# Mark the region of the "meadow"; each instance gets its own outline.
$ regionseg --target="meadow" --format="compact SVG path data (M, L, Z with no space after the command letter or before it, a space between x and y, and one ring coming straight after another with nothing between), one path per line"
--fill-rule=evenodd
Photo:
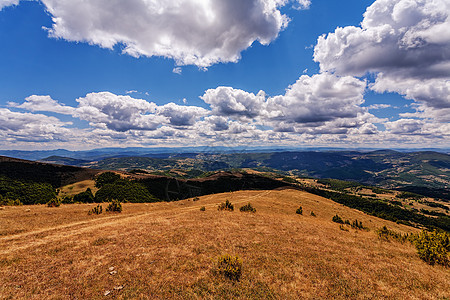
M42 205L5 207L0 212L0 299L102 299L110 297L116 299L236 299L315 299L319 298L330 299L444 299L450 297L450 273L447 268L438 265L430 266L419 258L412 244L380 240L374 231L385 225L392 230L402 233L418 232L417 229L373 217L321 197L297 190L285 189L268 191L242 191L204 196L197 199L146 204L140 203L125 203L121 214L105 213L89 216L87 212L97 204L73 204L52 208ZM242 275L239 281L229 279L217 273L216 258L224 254L237 255L242 261ZM354 229L347 225L342 226L330 220L336 214L351 221L357 220L363 223L365 230ZM216 207L227 199L235 206L234 211L218 211ZM240 212L238 208L250 202L257 213ZM294 213L302 206L303 215Z

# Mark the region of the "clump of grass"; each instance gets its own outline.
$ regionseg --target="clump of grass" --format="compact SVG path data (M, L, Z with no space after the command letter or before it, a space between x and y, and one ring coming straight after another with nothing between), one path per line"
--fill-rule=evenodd
M122 211L122 207L121 203L117 200L112 200L112 201L108 206L106 209L107 212L114 212L121 213Z
M256 211L256 210L249 202L248 204L241 207L240 206L240 211L243 212L250 212L255 213Z
M298 214L302 215L303 214L303 210L301 206L296 210L296 214Z
M417 250L419 257L426 262L431 265L438 264L449 267L450 265L450 234L445 232L431 231L433 232L423 231L417 235L413 235L409 238L415 246Z
M47 206L50 207L59 207L61 205L61 201L56 198L51 199L48 203L47 201Z
M356 220L352 222L351 227L355 229L366 229L366 226L365 228L360 220L359 222L356 218Z
M217 272L222 275L231 280L235 281L239 281L240 278L242 274L242 261L238 256L234 256L234 257L228 254L224 254L224 255L219 256L217 260Z
M387 228L387 226L382 226L384 227L379 228L376 232L379 238L383 240L388 241L391 239L395 240L399 242L403 243L408 240L408 235L405 235L394 231Z
M349 229L348 229L343 225L342 224L339 226L340 230L345 231L349 231Z
M24 204L19 200L18 199L14 200L6 198L3 198L0 194L0 206L20 206Z
M312 210L310 214L310 215L314 217L316 217L316 215Z
M337 215L333 216L332 221L336 223L344 224L344 222L341 217L336 214Z
M218 210L220 211L224 210L229 211L234 211L234 207L228 199L227 198L226 202L222 203L218 206Z
M90 210L89 210L88 214L90 215L92 214L96 214L98 215L102 213L103 209L101 205L97 205L97 206Z
M203 207L200 207L200 211L205 211L206 210L205 206L201 206Z

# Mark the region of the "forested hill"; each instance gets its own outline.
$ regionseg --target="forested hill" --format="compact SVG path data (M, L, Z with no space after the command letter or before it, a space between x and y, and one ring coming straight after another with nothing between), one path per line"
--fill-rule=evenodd
M411 152L400 152L389 150L380 150L369 152L345 151L309 151L258 153L231 153L215 154L194 153L168 155L165 159L141 156L134 156L110 158L75 165L101 169L129 171L135 169L139 169L147 171L167 171L174 169L205 171L229 170L235 168L250 168L264 171L269 169L287 172L300 176L319 178L330 178L357 181L364 184L381 186L387 188L405 188L413 192L417 187L422 192L444 191L450 189L450 155L433 151ZM73 160L60 158L59 161L69 164L73 164Z
M24 160L1 156L0 157L0 176L6 177L14 180L35 182L38 183L46 183L50 184L55 188L68 184L88 179L92 179L94 175L100 172L99 170L85 168L44 163Z

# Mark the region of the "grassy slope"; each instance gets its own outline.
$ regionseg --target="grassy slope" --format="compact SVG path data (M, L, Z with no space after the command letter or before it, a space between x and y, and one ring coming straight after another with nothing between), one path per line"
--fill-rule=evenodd
M0 211L0 298L95 298L103 298L106 290L112 291L110 296L120 298L272 298L289 299L308 298L353 299L379 298L418 299L450 297L450 273L441 266L430 266L419 260L412 245L379 241L373 231L384 224L397 231L410 232L414 229L369 216L320 197L296 190L275 191L244 191L205 196L198 201L187 200L168 203L138 204L125 204L123 214L113 215L88 216L86 211L94 205L64 205L59 208L48 208L44 206L8 207ZM243 260L243 275L241 281L234 284L213 274L214 258L224 253L239 255ZM360 220L372 231L340 231L339 225L330 221L336 212L345 219ZM235 204L235 212L218 212L215 206L226 199ZM241 213L236 209L250 201L257 210L256 214ZM303 217L294 213L300 204L303 208ZM114 267L118 274L109 275L109 267ZM199 212L200 206L206 206L206 212ZM312 209L318 217L309 216ZM113 289L123 285L121 290Z

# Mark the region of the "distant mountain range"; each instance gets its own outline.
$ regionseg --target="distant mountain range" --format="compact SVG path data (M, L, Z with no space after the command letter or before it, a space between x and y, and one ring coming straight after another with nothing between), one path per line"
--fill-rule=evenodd
M149 148L139 147L117 148L102 148L90 150L72 151L63 149L30 151L22 150L0 150L0 155L22 159L33 160L42 160L52 156L57 156L90 161L113 157L145 156L149 157L166 158L176 155L191 153L221 154L246 153L258 153L296 151L317 151L321 152L326 151L349 151L370 152L378 149L361 148L349 149L326 147L269 147L265 148L257 147L217 147L202 146L198 147L159 147ZM449 154L450 149L426 148L428 149L392 149L399 152L407 152L430 151Z
M243 153L155 153L142 156L128 156L123 153L117 156L93 160L80 159L58 156L52 156L40 161L61 164L107 170L116 170L129 171L138 169L150 172L168 172L172 170L194 170L193 174L210 171L249 168L264 171L274 171L283 174L291 174L304 177L323 178L330 178L354 181L364 184L421 193L432 197L450 194L450 155L432 151L410 152L401 152L390 150L379 150L370 152L348 151L307 151Z

